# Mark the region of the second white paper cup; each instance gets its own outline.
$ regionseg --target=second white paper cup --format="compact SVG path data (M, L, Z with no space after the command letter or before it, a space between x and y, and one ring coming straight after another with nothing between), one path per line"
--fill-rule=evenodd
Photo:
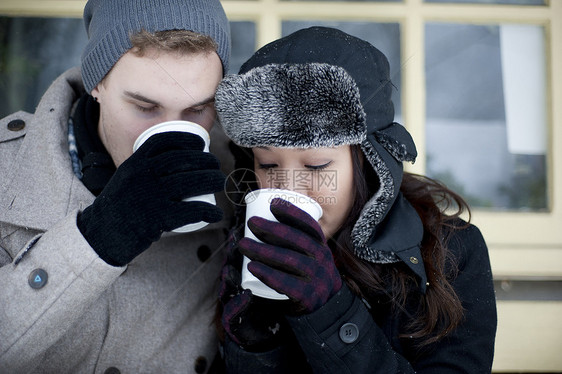
M177 120L179 121L170 121L161 123L153 126L144 131L136 140L133 146L133 152L137 150L148 138L158 133L178 131L181 132L188 132L200 136L203 140L205 144L204 148L204 152L209 152L210 140L210 136L206 129L199 125L193 122ZM207 222L201 221L196 223L186 225L173 230L175 232L182 233L194 231L204 227L209 224ZM184 201L201 201L216 205L214 193L186 198Z
M270 207L271 201L275 198L280 198L289 202L303 210L313 217L317 221L320 219L323 213L321 206L313 199L307 196L294 191L279 189L260 189L251 192L245 196L246 208L246 222L244 236L259 241L248 227L247 222L250 217L257 216L261 217L265 219L277 222L277 220L271 212ZM287 295L280 294L263 283L248 270L247 266L250 261L245 255L243 259L241 287L245 289L250 289L254 295L270 299L283 300L288 299Z

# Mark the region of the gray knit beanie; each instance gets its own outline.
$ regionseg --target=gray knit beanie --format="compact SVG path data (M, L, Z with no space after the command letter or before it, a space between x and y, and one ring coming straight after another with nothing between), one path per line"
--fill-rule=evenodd
M219 0L88 0L84 10L84 21L89 40L82 55L82 76L86 91L90 93L112 68L121 56L131 48L130 34L143 30L151 32L171 30L187 30L211 36L218 45L217 52L222 62L224 74L228 71L230 52L230 30L228 20Z

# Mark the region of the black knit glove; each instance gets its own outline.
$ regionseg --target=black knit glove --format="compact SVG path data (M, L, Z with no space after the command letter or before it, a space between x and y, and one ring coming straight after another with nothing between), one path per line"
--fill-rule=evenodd
M95 201L78 216L77 225L88 242L101 258L109 264L116 266L125 265L159 239L164 231L169 231L187 224L201 221L214 222L222 220L222 211L216 206L201 202L182 202L186 198L220 191L224 185L224 177L219 168L219 162L215 156L204 151L204 142L199 136L183 132L169 132L155 135L151 137L119 167Z

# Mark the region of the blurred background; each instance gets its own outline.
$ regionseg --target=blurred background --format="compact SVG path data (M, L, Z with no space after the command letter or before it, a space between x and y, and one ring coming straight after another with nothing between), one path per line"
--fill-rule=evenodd
M367 0L360 1L252 0L221 0L231 23L233 54L229 73L236 73L243 62L260 46L299 29L315 25L332 26L369 41L387 55L391 65L396 119L412 133L420 156L414 165L408 165L406 170L440 179L468 200L473 209L472 220L482 231L489 245L497 292L499 320L494 373L545 373L562 372L562 189L562 5L562 0ZM19 110L32 112L53 79L70 67L78 65L86 37L81 17L85 0L0 0L0 117Z

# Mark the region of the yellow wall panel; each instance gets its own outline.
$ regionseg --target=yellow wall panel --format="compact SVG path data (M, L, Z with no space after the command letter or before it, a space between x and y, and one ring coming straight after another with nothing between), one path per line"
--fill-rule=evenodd
M562 302L498 301L498 331L497 335L493 371L498 373L503 372L509 373L534 372L562 372Z

